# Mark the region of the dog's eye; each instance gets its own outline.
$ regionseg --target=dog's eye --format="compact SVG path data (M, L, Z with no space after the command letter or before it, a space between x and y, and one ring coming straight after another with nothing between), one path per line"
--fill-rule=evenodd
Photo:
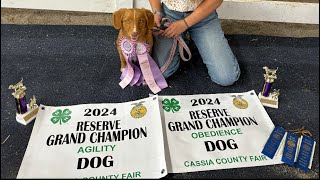
M144 21L145 20L141 19L140 18L139 23L143 23Z

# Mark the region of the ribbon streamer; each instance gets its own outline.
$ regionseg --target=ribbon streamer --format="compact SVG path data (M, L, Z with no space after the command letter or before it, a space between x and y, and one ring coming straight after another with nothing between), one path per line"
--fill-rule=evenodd
M149 45L146 43L133 42L125 38L120 38L120 46L125 59L127 64L125 69L122 74L120 78L122 80L119 84L123 89L129 85L134 87L134 85L139 86L145 82L153 93L155 94L159 92L164 88L168 87L168 85L160 70L155 62L152 58L148 53L150 49ZM136 61L140 64L135 64Z

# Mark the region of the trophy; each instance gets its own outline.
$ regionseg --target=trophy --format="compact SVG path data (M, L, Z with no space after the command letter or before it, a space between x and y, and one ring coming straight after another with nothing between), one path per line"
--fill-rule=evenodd
M17 109L16 116L16 120L20 123L24 125L26 125L35 119L39 109L37 104L36 103L36 99L34 95L33 98L30 99L30 103L28 105L26 98L26 94L25 92L26 88L23 84L23 78L21 81L13 85L10 85L9 88L15 91L11 94L14 96L16 104L16 111Z
M264 86L262 92L259 93L259 98L262 104L267 107L276 108L277 110L278 106L278 99L280 94L280 90L278 89L279 90L274 89L272 93L271 90L271 88L274 82L277 78L276 71L277 73L278 68L276 69L270 69L266 66L262 68L265 70L266 74L264 74L265 81Z

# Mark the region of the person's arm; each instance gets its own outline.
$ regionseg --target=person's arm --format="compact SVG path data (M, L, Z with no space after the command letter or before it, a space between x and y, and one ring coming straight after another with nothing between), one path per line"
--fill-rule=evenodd
M177 37L182 33L188 29L190 27L194 25L205 18L209 15L215 10L222 4L223 0L203 0L203 2L198 6L196 10L192 12L189 16L182 20L177 21L171 24L165 31L163 35L169 38L176 37ZM156 1L154 0L149 0L152 1Z
M158 11L156 12L161 12L161 0L149 0L149 2L153 12ZM159 14L155 14L154 17L154 21L156 26L159 27L160 27L161 15Z

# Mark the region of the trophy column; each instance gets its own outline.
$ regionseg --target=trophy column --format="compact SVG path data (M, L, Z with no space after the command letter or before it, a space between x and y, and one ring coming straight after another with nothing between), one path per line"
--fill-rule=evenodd
M16 107L18 115L19 114L24 114L26 113L28 109L27 108L27 103L26 99L25 94L20 95L23 97L15 97Z
M36 118L36 117L38 110L38 105L36 104L36 100L34 95L29 104L27 103L25 89L26 91L26 87L23 84L23 78L21 81L16 84L8 86L10 87L8 88L13 90L15 91L11 94L13 95L15 99L16 109L16 120L20 123L24 125L26 125Z
M267 107L276 108L277 110L278 106L278 97L280 94L280 90L275 90L272 92L271 93L271 88L277 77L276 73L278 69L270 69L267 67L262 68L265 70L266 74L264 74L265 81L262 92L259 93L259 98L262 104Z

